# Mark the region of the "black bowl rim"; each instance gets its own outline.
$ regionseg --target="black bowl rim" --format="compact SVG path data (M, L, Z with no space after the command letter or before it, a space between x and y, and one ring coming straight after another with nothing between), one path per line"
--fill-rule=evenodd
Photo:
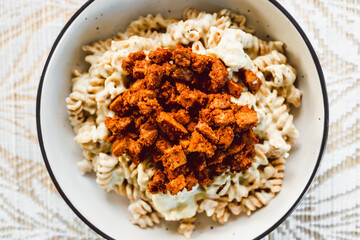
M261 239L270 233L288 218L302 200L312 183L318 170L325 151L328 134L329 120L329 109L327 93L325 80L320 63L314 49L305 33L297 22L283 6L275 0L267 0L271 3L284 14L297 30L305 42L312 57L317 70L320 81L322 91L324 108L324 125L322 141L319 153L315 167L309 180L301 194L290 209L285 214L282 218L281 218L267 230L254 239ZM74 14L65 25L56 39L52 47L43 69L38 88L36 104L36 120L38 139L42 155L48 172L58 192L67 204L80 219L98 234L107 239L114 239L99 229L83 216L74 206L70 201L62 190L53 173L49 164L43 141L41 128L40 111L42 88L48 65L59 42L71 24L89 5L96 0L89 0L81 6Z

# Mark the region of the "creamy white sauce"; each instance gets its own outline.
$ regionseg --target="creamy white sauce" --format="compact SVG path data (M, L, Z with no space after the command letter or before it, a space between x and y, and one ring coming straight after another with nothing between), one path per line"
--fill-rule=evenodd
M226 65L232 69L236 70L239 69L250 69L250 68L252 64L250 57L244 52L243 47L243 46L240 41L237 41L232 34L224 34L219 43L216 47L207 50L207 53L214 56L214 55L222 60Z
M159 193L152 195L152 199L154 208L164 216L165 220L170 221L177 221L181 219L193 217L196 213L198 207L197 200L201 199L204 194L197 184L190 192L185 189L183 191L179 192L175 195Z
M242 106L245 105L249 105L249 107L254 107L256 103L256 99L254 95L249 92L242 92L241 96L238 98L231 97L231 102L235 103Z

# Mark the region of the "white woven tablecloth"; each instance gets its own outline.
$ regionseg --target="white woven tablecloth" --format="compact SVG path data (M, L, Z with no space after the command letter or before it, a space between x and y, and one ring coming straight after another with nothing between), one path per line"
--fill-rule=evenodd
M35 120L35 111L36 91L44 62L55 39L65 23L84 2L83 0L0 0L0 168L0 239L95 239L100 237L81 221L64 202L53 185L45 168L38 145ZM279 227L264 239L360 239L360 80L360 0L280 0L279 2L296 18L312 42L321 62L326 79L330 106L330 123L328 144L325 157L312 187L295 212Z

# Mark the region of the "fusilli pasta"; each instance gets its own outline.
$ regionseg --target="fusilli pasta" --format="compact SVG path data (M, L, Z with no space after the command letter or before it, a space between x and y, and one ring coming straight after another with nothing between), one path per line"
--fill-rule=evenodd
M280 41L264 41L253 35L254 31L246 26L246 17L233 11L225 9L217 13L211 14L193 9L185 9L182 20L171 18L163 18L160 14L141 17L130 24L124 33L120 33L111 39L84 46L83 50L88 54L84 60L91 65L87 72L73 71L72 91L66 101L70 121L75 133L75 142L79 144L83 151L83 158L77 165L81 173L95 171L98 185L108 191L113 191L128 198L130 202L128 209L131 213L130 221L144 228L158 224L162 218L180 220L178 231L189 239L195 228L196 212L204 212L215 221L224 224L229 220L231 214L238 215L242 213L249 215L254 211L268 204L281 189L284 173L286 160L294 140L299 134L293 123L290 105L300 107L301 91L295 87L296 71L287 61L284 51L284 43ZM147 54L152 50L159 48L173 48L178 44L189 45L194 52L220 58L229 70L230 78L236 82L239 80L239 72L250 69L264 82L256 94L244 91L238 99L232 97L232 101L241 105L247 105L257 112L259 122L253 133L262 141L255 145L255 155L252 166L248 171L237 173L226 172L214 178L211 184L203 188L198 185L188 192L184 190L175 197L168 194L152 194L146 191L154 174L155 167L152 161L143 161L138 165L134 164L126 154L118 158L112 155L111 145L105 141L109 134L104 123L106 116L113 117L114 113L109 110L109 103L127 88L128 75L121 67L122 61L132 52L143 51ZM174 201L178 202L172 206L158 207Z

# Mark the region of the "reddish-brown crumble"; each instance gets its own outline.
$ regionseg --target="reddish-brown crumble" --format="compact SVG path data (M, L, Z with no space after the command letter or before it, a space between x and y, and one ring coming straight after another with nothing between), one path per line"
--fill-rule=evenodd
M118 156L127 153L135 164L139 164L143 160L149 158L155 163L157 169L148 188L151 193L163 192L175 195L184 189L191 190L198 182L202 187L210 184L213 177L229 169L233 172L246 171L252 164L251 158L255 155L254 145L258 140L251 129L256 126L258 120L257 113L246 106L240 106L230 101L231 95L238 98L243 90L243 86L233 81L228 81L228 73L225 66L219 59L194 53L191 49L178 45L173 52L169 49L159 49L152 51L146 56L144 52L131 53L127 59L123 61L122 68L129 73L130 87L116 98L110 105L110 109L116 113L115 118L106 117L105 124L112 135L107 140L112 143L114 156ZM256 92L262 83L253 72L247 70L241 74L243 82L252 93Z

